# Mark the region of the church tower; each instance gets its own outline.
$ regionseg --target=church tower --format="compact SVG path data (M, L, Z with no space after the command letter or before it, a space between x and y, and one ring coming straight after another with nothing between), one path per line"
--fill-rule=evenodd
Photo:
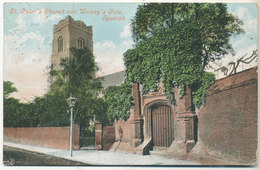
M59 23L54 25L53 36L53 45L51 62L52 64L52 69L57 70L61 69L59 63L60 65L61 58L72 57L73 55L71 51L70 52L70 48L74 47L80 49L86 47L93 52L93 35L92 26L86 26L84 22L80 21L75 21L71 16L67 16L64 20L59 21Z

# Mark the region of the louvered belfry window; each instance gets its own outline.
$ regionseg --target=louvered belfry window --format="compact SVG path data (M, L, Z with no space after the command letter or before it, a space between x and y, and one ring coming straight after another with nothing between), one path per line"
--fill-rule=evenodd
M85 48L85 40L81 37L79 37L78 40L78 49L82 49Z

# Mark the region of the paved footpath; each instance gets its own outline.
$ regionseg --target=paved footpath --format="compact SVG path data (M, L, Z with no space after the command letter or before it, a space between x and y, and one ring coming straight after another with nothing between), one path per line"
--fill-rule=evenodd
M81 150L73 151L73 157L70 157L70 153L69 151L47 148L39 147L26 145L7 142L2 143L6 146L22 149L34 152L41 153L67 159L84 163L92 165L149 165L147 166L156 165L199 165L199 164L187 161L170 158L154 155L145 155L145 156L134 154L122 152L103 151L91 150Z

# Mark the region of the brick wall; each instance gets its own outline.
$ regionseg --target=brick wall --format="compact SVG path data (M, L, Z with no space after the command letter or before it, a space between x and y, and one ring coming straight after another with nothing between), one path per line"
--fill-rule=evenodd
M124 120L120 120L114 123L114 126L103 127L101 123L96 123L95 126L95 146L97 150L107 150L111 149L114 150L118 150L130 152L134 152L134 150L135 146L132 146L131 143L133 137L131 129L131 120L128 119L126 122Z
M257 140L257 69L256 67L217 81L215 82L207 92L205 105L200 109L198 129L199 127L199 139L205 148L213 155L221 157L225 156L236 160L248 162L256 160Z
M171 105L162 92L161 91L143 96L141 93L141 114L145 122L143 127L144 131L144 142L137 148L132 141L135 137L133 132L135 124L135 114L139 112L133 109L132 108L130 118L126 121L120 120L114 123L115 131L115 142L111 150L121 150L129 152L134 152L139 148L144 149L139 152L144 153L145 149L149 148L151 137L151 124L149 116L150 113L149 108L156 104L163 104L171 106L173 111L176 116L174 117L175 123L174 129L176 138L168 150L168 154L173 154L173 155L182 149L186 149L185 152L190 152L196 141L208 154L227 160L231 160L250 163L255 161L257 148L257 96L258 92L257 87L257 67L256 67L216 81L209 89L206 95L206 100L204 106L202 106L197 118L192 110L190 92L186 91L187 94L184 97L180 98L179 93L179 89L175 89L176 97L176 105ZM110 135L102 135L102 140L103 140ZM181 146L178 140L186 142Z
M18 143L37 146L53 148L58 149L69 150L70 146L70 127L26 127L22 128L4 128L4 141ZM80 126L77 124L74 125L73 134L73 146L75 150L79 150L79 146Z
M103 139L102 143L103 147L103 150L109 150L109 149L113 144L115 141L115 128L110 126L106 127L103 127Z
M104 127L103 128L102 123L95 123L95 146L97 150L109 150L112 145L114 144L115 140L115 127L111 126Z
M133 131L133 127L132 129L133 124L131 124L132 120L130 118L126 121L122 120L120 120L114 123L115 131L115 139L116 143L115 145L116 149L115 150L127 152L131 153L135 153L135 147L132 143L132 141L134 138Z
M102 139L103 137L102 138L103 134L102 136L103 130L103 128L102 123L95 123L95 146L96 150L102 150Z
M132 133L131 132L130 121L129 119L125 122L124 120L120 120L114 123L115 129L115 136L117 141L126 142L128 142L130 144L132 139L133 139Z

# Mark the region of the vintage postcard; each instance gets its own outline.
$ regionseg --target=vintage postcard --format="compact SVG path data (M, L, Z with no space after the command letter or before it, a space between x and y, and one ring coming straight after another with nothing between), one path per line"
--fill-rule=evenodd
M245 3L218 2L214 3L204 2L183 2L173 1L167 2L131 1L122 3L114 2L8 2L3 4L3 158L2 163L5 168L12 166L17 167L31 166L35 167L48 166L64 166L84 168L109 166L114 167L178 168L209 167L257 168L258 160L257 110L258 100L258 44L257 23L259 3L252 1Z

